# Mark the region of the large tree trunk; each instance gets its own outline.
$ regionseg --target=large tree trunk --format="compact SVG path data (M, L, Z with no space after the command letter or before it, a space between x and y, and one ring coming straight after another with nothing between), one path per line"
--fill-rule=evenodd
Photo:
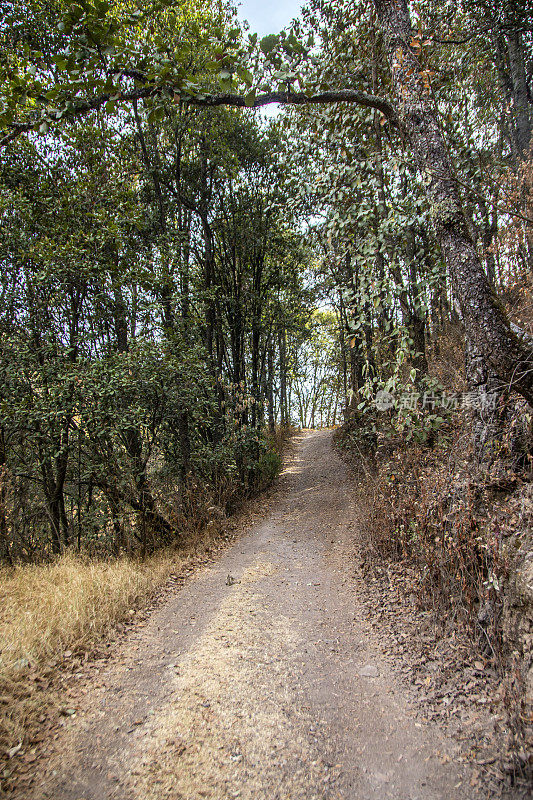
M472 436L474 452L477 458L479 467L487 470L500 454L503 432L501 410L501 387L497 378L487 366L486 360L472 342L467 339L465 350L465 368L467 381L470 389L469 396L471 411Z
M422 68L418 55L421 49L420 41L414 38L406 0L374 0L385 41L392 74L393 86L398 104L400 125L410 144L419 169L428 180L428 196L437 237L450 273L454 293L460 303L467 336L503 384L511 385L533 405L533 352L511 329L508 319L487 278L468 231L460 196L445 141L432 103L428 72Z

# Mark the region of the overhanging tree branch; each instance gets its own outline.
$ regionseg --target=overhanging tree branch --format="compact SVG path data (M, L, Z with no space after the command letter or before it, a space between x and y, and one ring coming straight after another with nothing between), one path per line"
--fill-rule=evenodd
M392 125L398 126L398 117L392 104L385 99L356 89L334 89L313 94L301 92L274 92L258 95L251 103L242 95L229 93L211 94L193 96L184 94L167 86L162 87L144 86L130 91L116 94L106 93L87 101L75 99L71 108L59 114L54 113L25 122L14 122L8 127L12 129L0 139L0 148L5 146L23 134L35 130L45 121L51 123L76 119L101 108L112 99L122 103L131 103L141 99L162 97L173 93L175 99L192 106L212 108L224 106L255 109L274 103L299 106L310 105L323 105L337 102L350 103L380 111Z
M356 89L333 89L314 94L287 92L273 92L257 96L252 104L247 104L245 97L235 94L218 94L201 97L192 97L187 100L192 105L209 107L226 106L258 108L269 104L276 103L287 105L317 105L338 102L354 103L361 106L378 110L393 124L397 125L397 114L391 103L384 99Z
M14 122L9 125L11 131L0 139L0 147L3 147L23 134L37 129L44 122L57 123L82 117L91 112L99 109L109 101L115 99L121 102L129 103L141 99L156 96L162 92L152 87L142 87L123 93L118 94L105 93L88 101L82 100L73 100L70 108L61 112L48 114L26 122Z

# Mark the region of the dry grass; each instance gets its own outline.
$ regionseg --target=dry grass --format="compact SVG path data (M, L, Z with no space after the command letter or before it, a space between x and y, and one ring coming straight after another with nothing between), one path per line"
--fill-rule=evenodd
M159 555L143 563L124 558L114 561L96 563L83 560L72 554L67 554L53 564L37 566L33 565L22 566L0 574L0 640L0 667L2 671L12 671L22 658L35 663L54 656L65 649L84 648L107 631L110 625L125 614L131 606L143 599L165 580L174 566L173 558Z
M120 621L131 617L132 609L144 606L172 574L179 574L186 566L206 553L213 542L212 534L207 534L183 551L162 551L142 562L124 557L116 560L94 562L71 553L48 565L30 565L0 569L0 762L10 748L32 739L46 712L58 704L58 678L61 674L61 665L76 662L76 658L90 652Z

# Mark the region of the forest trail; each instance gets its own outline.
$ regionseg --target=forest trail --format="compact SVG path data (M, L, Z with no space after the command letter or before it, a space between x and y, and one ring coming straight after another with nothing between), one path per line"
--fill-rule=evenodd
M99 675L80 692L77 715L67 721L34 784L31 797L59 800L194 800L238 798L245 800L386 800L428 800L474 796L463 767L452 763L456 746L437 728L418 721L398 680L380 657L379 643L362 619L357 583L352 580L353 565L347 555L356 530L349 471L332 449L330 431L301 434L283 473L265 519L254 525L215 563L201 570L150 614L146 624L129 633Z

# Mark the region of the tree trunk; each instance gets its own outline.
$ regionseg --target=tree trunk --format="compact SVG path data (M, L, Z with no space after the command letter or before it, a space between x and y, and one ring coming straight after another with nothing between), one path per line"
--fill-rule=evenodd
M186 347L189 347L190 339L189 327L190 323L189 316L190 311L189 282L190 278L189 271L190 247L191 213L186 213L184 224L181 219L182 210L180 207L180 232L184 238L180 242L180 271L181 321L182 333ZM184 406L179 414L178 421L181 461L181 482L185 484L190 470L191 454L191 440L188 408Z
M284 329L279 332L279 353L280 375L280 424L283 426L288 424L287 390L286 380L287 376L286 371L286 332Z
M275 428L274 405L274 347L271 342L268 347L267 358L267 381L266 394L268 406L268 427L270 432L274 434Z
M12 561L9 544L8 537L7 508L8 491L7 487L8 475L6 460L5 435L3 428L0 428L0 562L8 561L10 564Z
M414 38L406 0L374 0L386 44L395 94L398 102L400 125L410 144L419 169L427 180L431 214L440 246L449 270L454 294L459 300L467 336L502 382L514 387L533 405L533 355L531 349L512 331L504 310L489 283L468 231L460 196L445 142L432 102L428 71L422 68L418 55L421 48L420 40Z
M505 35L508 53L513 100L513 110L515 121L515 129L514 133L517 152L520 158L526 157L530 143L532 131L532 119L528 92L527 79L523 55L523 49L522 34L517 31L509 31Z
M49 517L52 552L55 556L61 553L63 546L69 545L69 530L64 501L64 487L66 479L69 454L68 435L68 421L56 440L56 444L59 454L53 459L46 452L46 442L44 447L39 446L39 453L43 488Z
M488 367L485 358L467 337L465 349L465 369L467 381L470 389L469 394L469 400L473 437L473 445L478 464L483 469L488 468L497 457L501 446L503 433L500 412L501 388L498 380Z

